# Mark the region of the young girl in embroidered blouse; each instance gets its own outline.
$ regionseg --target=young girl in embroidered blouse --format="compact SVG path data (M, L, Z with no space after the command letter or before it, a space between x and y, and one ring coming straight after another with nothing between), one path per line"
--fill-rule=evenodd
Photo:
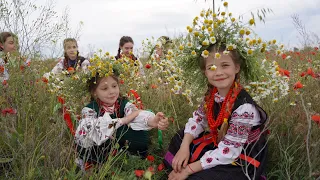
M153 128L157 128L163 130L168 127L168 120L161 111L155 115L155 114L149 111L142 110L138 110L136 106L128 101L126 98L120 96L119 91L119 86L118 77L114 75L100 78L98 75L89 81L89 88L92 98L92 102L82 109L82 117L76 130L75 139L80 157L84 162L90 162L101 163L105 161L111 147L111 143L115 137L121 148L127 144L129 145L128 150L130 153L145 156L147 152L149 140L148 133L147 131Z
M0 34L0 81L2 85L6 85L8 78L9 80L9 74L6 66L7 62L8 64L7 53L11 53L15 51L16 51L16 46L14 36L12 33L8 32L3 32L1 33Z
M266 139L264 129L264 124L267 118L265 111L258 106L241 86L238 82L240 70L240 57L236 51L232 51L227 55L222 52L227 48L221 46L210 45L208 49L210 56L206 58L201 58L201 67L208 81L208 90L203 101L197 110L193 113L193 117L188 120L184 130L179 132L173 137L164 161L166 165L169 169L173 169L169 175L169 180L192 179L217 179L221 180L242 179L259 179L264 177L266 158ZM215 53L221 53L220 59L213 58ZM210 129L209 133L204 132L206 128Z
M58 63L56 65L52 70L51 73L56 74L60 74L61 72L66 70L72 73L81 68L81 70L86 71L88 66L90 65L90 62L85 58L79 55L78 46L77 41L73 38L65 38L63 42L64 53L64 57L60 58ZM43 76L46 77L48 79L50 75L50 73L47 73Z

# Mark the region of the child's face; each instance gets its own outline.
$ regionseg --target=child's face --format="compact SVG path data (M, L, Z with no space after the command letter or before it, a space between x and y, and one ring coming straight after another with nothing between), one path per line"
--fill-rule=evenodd
M115 103L119 96L119 88L118 84L116 80L110 76L106 77L104 77L99 83L94 93L94 96L103 102L109 105L113 105Z
M131 54L129 53L133 51L133 43L129 42L128 42L126 43L121 47L120 47L123 53L123 54L127 55Z
M216 59L212 56L210 56L206 59L205 74L208 79L209 83L215 87L220 91L221 90L229 91L229 90L235 79L236 74L240 71L240 66L237 64L235 64L230 56L220 53L221 55L220 59ZM215 70L210 70L213 65L217 66Z
M73 60L75 60L77 56L77 54L78 48L76 43L71 41L67 42L65 44L65 52L66 52L68 57Z
M5 42L4 44L0 44L3 49L4 52L6 53L10 52L11 53L15 51L16 51L16 47L15 42L13 37L11 36L12 37L8 37Z
M163 51L161 47L156 47L156 54L160 56L162 55Z

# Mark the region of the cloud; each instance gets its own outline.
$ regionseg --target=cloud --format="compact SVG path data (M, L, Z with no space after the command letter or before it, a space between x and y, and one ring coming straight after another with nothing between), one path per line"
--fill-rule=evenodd
M173 36L186 31L185 27L191 24L193 17L197 16L202 9L212 7L212 1L196 0L123 0L56 0L57 4L57 11L61 11L68 4L70 9L71 26L76 26L79 21L83 21L84 25L80 42L80 50L85 53L88 49L86 45L91 44L98 48L109 51L116 54L118 47L119 39L124 35L132 36L135 42L135 48L139 48L143 39L148 38L152 36L157 37L164 35ZM320 1L316 0L307 0L303 1L293 0L267 0L248 0L244 1L234 0L229 1L229 10L235 15L243 15L248 18L250 17L250 12L263 8L271 8L274 12L269 14L264 25L259 23L256 29L257 33L264 39L276 39L285 43L297 43L296 33L290 16L295 13L299 14L306 26L310 31L319 32L320 26L316 23L320 14L317 9L320 5ZM216 0L216 7L221 6L221 1Z

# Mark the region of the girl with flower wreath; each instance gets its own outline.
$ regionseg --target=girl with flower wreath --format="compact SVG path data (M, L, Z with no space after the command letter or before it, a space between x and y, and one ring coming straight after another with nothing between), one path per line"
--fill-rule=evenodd
M67 71L71 74L80 69L80 67L82 71L86 71L88 66L90 65L90 62L85 58L79 55L78 46L77 41L73 38L67 38L63 40L64 56L57 61L59 61L51 71L52 74L56 75L62 73L62 71ZM50 73L43 74L45 78L49 79Z
M101 163L105 162L112 148L113 144L118 143L121 149L124 147L128 146L127 152L145 157L147 153L149 141L148 131L154 128L165 130L168 126L168 120L161 111L156 114L150 111L140 110L126 98L120 95L118 73L113 69L114 73L100 76L98 73L88 81L89 87L88 89L91 95L91 101L87 106L82 109L82 117L77 128L75 135L75 141L77 145L77 150L79 154L78 163L83 170L85 162L90 163Z
M243 88L239 82L241 67L241 63L247 60L242 58L236 50L229 51L229 53L224 53L227 46L220 44L215 44L210 46L204 51L208 52L208 56L200 57L200 66L208 81L208 89L202 102L198 109L193 113L193 117L188 120L184 130L179 131L172 139L165 157L164 161L167 167L172 170L169 176L169 180L188 179L228 180L235 179L259 179L264 177L267 150L266 145L266 134L264 130L264 125L267 119L267 115L265 111L254 102L252 98ZM209 132L204 131L209 127Z

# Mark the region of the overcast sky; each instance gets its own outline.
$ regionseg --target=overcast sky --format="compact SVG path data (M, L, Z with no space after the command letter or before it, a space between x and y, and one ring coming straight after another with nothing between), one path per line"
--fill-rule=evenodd
M88 45L91 44L96 48L100 48L113 54L117 52L119 40L122 36L127 35L132 37L135 42L135 48L139 48L143 39L153 37L157 38L163 35L173 37L178 34L186 32L186 26L191 25L194 17L199 15L200 11L205 8L212 7L212 0L206 2L203 0L111 0L56 0L56 11L60 13L67 7L69 7L71 24L75 28L80 21L84 22L79 43L80 52L84 54L88 52ZM229 11L236 15L246 14L249 15L251 11L255 12L260 8L271 8L274 12L267 16L266 23L257 25L256 31L263 39L276 39L286 44L296 45L299 43L298 34L294 27L291 17L292 14L298 14L308 30L314 32L320 36L320 13L319 9L320 5L320 0L241 0L229 0ZM215 0L216 7L221 6L221 0Z

